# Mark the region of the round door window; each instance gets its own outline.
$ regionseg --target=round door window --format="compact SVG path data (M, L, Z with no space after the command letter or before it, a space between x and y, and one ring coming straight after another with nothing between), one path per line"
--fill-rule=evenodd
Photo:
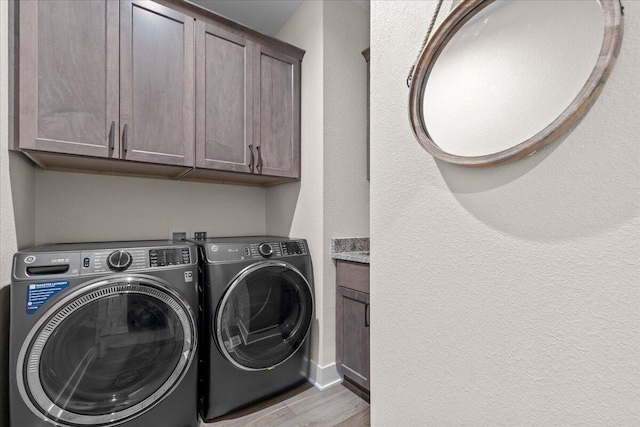
M263 370L272 368L284 362L299 350L308 335L313 317L313 297L311 287L306 279L293 267L285 263L271 262L254 265L242 272L232 283L224 296L218 310L215 328L219 348L231 363L242 370Z
M62 301L51 309L52 313L32 337L28 349L24 346L24 367L20 370L28 396L40 412L48 417L75 425L101 425L119 422L149 409L159 402L182 379L193 357L196 343L195 323L187 307L162 285L128 279L125 283L99 283L97 289Z

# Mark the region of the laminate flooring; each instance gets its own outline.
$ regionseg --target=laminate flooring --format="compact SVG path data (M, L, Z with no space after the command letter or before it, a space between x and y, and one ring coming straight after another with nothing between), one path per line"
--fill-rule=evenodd
M346 388L339 384L322 391L307 383L284 394L252 406L221 417L210 423L203 423L201 427L308 427L314 426L323 427L361 427L370 426L370 417L369 404Z

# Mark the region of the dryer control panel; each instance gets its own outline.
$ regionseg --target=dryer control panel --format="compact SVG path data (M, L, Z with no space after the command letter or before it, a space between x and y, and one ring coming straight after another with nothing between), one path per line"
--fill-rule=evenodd
M299 240L300 241L293 240L289 241L282 241L255 243L246 244L238 243L222 243L218 244L214 243L206 245L207 260L211 262L223 262L249 260L274 259L292 256L307 255L308 253L305 241Z

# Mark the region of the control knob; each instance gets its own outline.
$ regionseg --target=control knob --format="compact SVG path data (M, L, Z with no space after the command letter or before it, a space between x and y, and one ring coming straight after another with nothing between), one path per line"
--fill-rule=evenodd
M132 263L132 257L130 253L122 250L112 252L107 259L107 264L109 268L113 271L120 272L126 270Z
M273 253L273 249L271 245L267 243L264 243L260 244L258 249L260 254L264 257L270 257Z

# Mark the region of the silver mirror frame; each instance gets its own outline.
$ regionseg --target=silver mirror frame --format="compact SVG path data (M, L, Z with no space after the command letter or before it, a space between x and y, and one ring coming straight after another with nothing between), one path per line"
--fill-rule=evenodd
M603 41L597 62L587 81L571 104L550 124L532 137L505 150L492 154L480 156L464 156L454 155L442 150L432 139L424 122L423 109L423 96L427 81L434 65L445 46L463 25L475 15L495 0L463 0L447 17L434 33L421 54L412 77L409 98L409 118L415 137L425 150L437 159L450 163L471 167L484 167L514 161L532 154L566 134L576 127L595 102L612 70L620 50L623 33L623 20L622 7L619 0L599 0L602 8L605 28Z

